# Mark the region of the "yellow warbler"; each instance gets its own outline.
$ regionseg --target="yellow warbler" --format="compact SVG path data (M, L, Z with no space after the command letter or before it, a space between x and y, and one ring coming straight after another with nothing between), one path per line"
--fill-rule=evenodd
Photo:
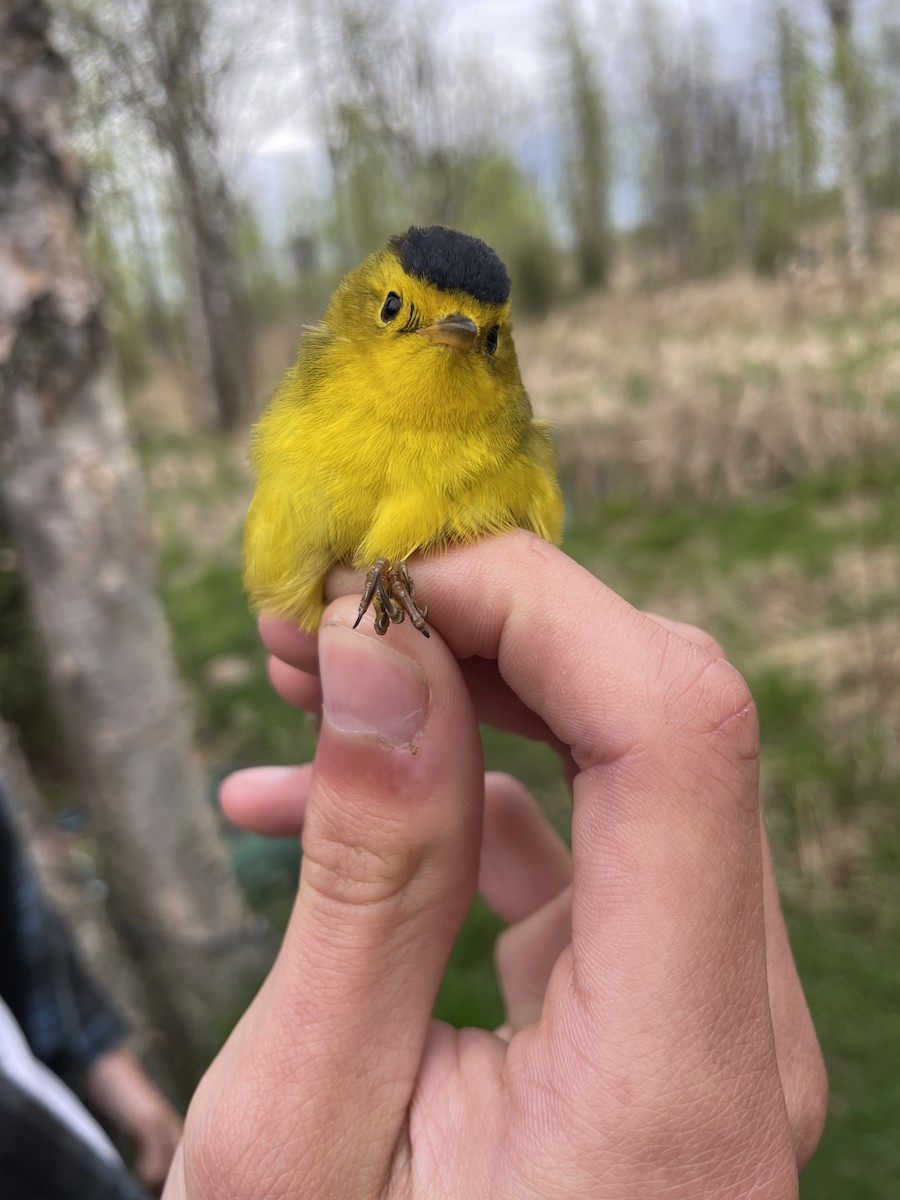
M324 606L324 580L332 565L346 562L367 573L359 618L373 602L378 633L407 616L426 637L425 609L419 607L405 562L412 554L522 527L558 542L563 513L553 450L544 424L536 421L519 372L509 316L510 280L501 259L481 240L441 226L410 229L367 258L339 283L322 321L302 334L296 358L254 430L250 455L257 477L244 540L245 585L257 610L293 619L310 632L318 627Z

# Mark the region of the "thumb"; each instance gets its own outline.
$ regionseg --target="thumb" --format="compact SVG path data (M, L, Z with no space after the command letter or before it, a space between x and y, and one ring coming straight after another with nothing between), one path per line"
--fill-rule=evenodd
M261 1114L253 1157L262 1164L268 1158L258 1139L276 1138L278 1154L295 1156L296 1174L284 1171L285 1195L297 1195L297 1179L303 1178L303 1195L381 1195L420 1066L434 1000L449 952L475 890L482 818L483 770L477 727L458 664L437 635L427 640L407 626L392 627L384 639L367 627L351 630L357 604L345 598L329 608L318 639L324 718L307 802L300 891L275 969L214 1068L242 1081L240 1109L232 1114L245 1140L247 1112ZM217 1114L223 1153L235 1153L234 1141ZM246 1184L247 1158L240 1165L241 1183ZM229 1087L219 1082L218 1104Z

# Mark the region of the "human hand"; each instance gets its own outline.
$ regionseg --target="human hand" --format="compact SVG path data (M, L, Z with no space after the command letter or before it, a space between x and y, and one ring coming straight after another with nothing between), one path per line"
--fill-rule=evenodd
M259 825L291 827L304 806L304 864L298 901L274 971L197 1091L167 1195L192 1197L586 1197L606 1200L796 1196L798 1169L818 1140L825 1098L821 1061L783 930L758 814L755 713L743 682L700 633L639 614L560 553L526 534L476 544L415 569L436 635L428 642L400 627L381 642L368 627L351 632L355 601L333 604L317 642L277 624L266 631L278 690L308 707L318 701L317 664L326 700L315 768L238 776L225 793L226 806ZM510 1041L480 1030L453 1031L429 1018L440 975L478 878L482 824L481 886L500 912L513 919L498 952L510 1014ZM550 740L564 754L574 780L573 883L564 851L517 784L493 779L484 794L475 712L484 719ZM536 580L566 601L550 611Z
M132 1169L135 1175L148 1190L159 1196L166 1180L182 1131L182 1118L147 1076L135 1056L126 1047L117 1047L105 1053L88 1068L85 1079L85 1087L88 1100L107 1121L127 1135L132 1145L134 1157Z

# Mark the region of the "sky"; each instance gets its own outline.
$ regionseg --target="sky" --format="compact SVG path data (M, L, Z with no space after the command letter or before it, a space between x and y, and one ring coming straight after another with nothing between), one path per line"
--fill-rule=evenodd
M546 44L550 31L549 0L454 0L453 4L424 0L419 7L430 21L429 9L435 10L434 37L452 59L463 59L475 55L525 91L542 90L547 57ZM757 43L750 33L758 25L767 0L656 0L661 10L669 15L676 26L690 24L699 17L707 22L713 34L723 75L738 74L747 61L748 47ZM597 28L600 42L608 45L606 68L613 81L620 70L619 54L626 51L640 0L579 0L588 22ZM277 154L289 150L309 150L316 140L311 124L302 113L295 112L274 124L257 149L258 154ZM818 5L819 0L799 0L800 4Z
M429 24L439 48L454 63L474 56L485 64L492 77L508 81L507 93L524 97L527 115L522 119L516 153L552 190L554 173L559 173L559 135L552 109L550 83L546 76L553 0L436 0L420 0L418 11ZM327 173L305 85L298 79L295 94L307 98L291 101L291 82L281 76L282 104L264 102L239 172L267 227L291 221L289 196L297 196L298 187L312 197L323 192ZM703 22L709 34L722 80L746 77L765 44L775 0L655 0L675 31ZM604 52L602 65L620 151L634 140L617 112L641 65L635 39L636 17L641 0L575 0ZM636 219L636 186L624 179L613 199L614 216L621 224ZM786 0L810 28L825 29L823 0ZM864 25L882 4L895 3L899 0L857 0L859 17ZM290 50L302 41L303 31L300 25L276 34Z
M418 10L431 25L438 46L452 62L475 58L484 63L492 77L509 81L508 93L523 97L528 116L521 122L516 155L540 177L548 194L558 190L557 177L560 171L559 138L550 104L532 101L548 94L548 41L553 34L550 13L555 5L547 0L456 0L451 4L422 0ZM255 130L237 169L239 185L250 194L269 238L277 242L290 235L301 195L320 196L327 187L328 174L322 146L316 132L311 103L291 103L291 82L281 75L282 102L278 103L275 85L256 105ZM748 46L759 44L749 31L759 23L762 0L657 0L677 28L700 17L709 22L723 75L739 74L746 65ZM639 0L579 0L588 28L595 28L598 43L605 48L603 67L607 85L613 94L627 89L629 72L633 73L633 52L629 55ZM613 200L614 218L625 224L637 218L636 186L621 178ZM289 23L274 30L282 53L300 42L303 27ZM296 93L302 97L306 88L298 79Z

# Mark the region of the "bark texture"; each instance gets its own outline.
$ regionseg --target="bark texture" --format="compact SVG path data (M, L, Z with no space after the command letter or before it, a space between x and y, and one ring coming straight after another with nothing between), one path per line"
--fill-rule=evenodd
M48 11L40 0L0 0L0 489L82 793L91 817L121 934L143 978L150 1011L189 1083L207 1060L270 952L268 940L246 916L192 747L163 614L155 593L153 553L141 478L112 376L97 286L81 253L81 175L69 145L70 71L48 41Z
M239 425L247 410L251 389L251 339L240 321L236 275L232 243L235 206L215 158L214 139L211 132L201 151L192 148L182 120L170 113L154 121L160 142L171 150L180 199L182 244L185 255L184 277L187 295L188 332L192 365L199 380L201 417L209 427L230 430Z
M171 162L181 247L187 336L191 365L196 378L198 415L209 428L234 429L246 415L252 390L252 336L241 307L234 249L236 210L219 158L219 146L210 93L217 77L227 74L228 62L216 61L215 42L210 38L211 8L205 0L122 0L116 5L77 4L69 16L99 74L104 104L131 108L150 129L157 144Z

